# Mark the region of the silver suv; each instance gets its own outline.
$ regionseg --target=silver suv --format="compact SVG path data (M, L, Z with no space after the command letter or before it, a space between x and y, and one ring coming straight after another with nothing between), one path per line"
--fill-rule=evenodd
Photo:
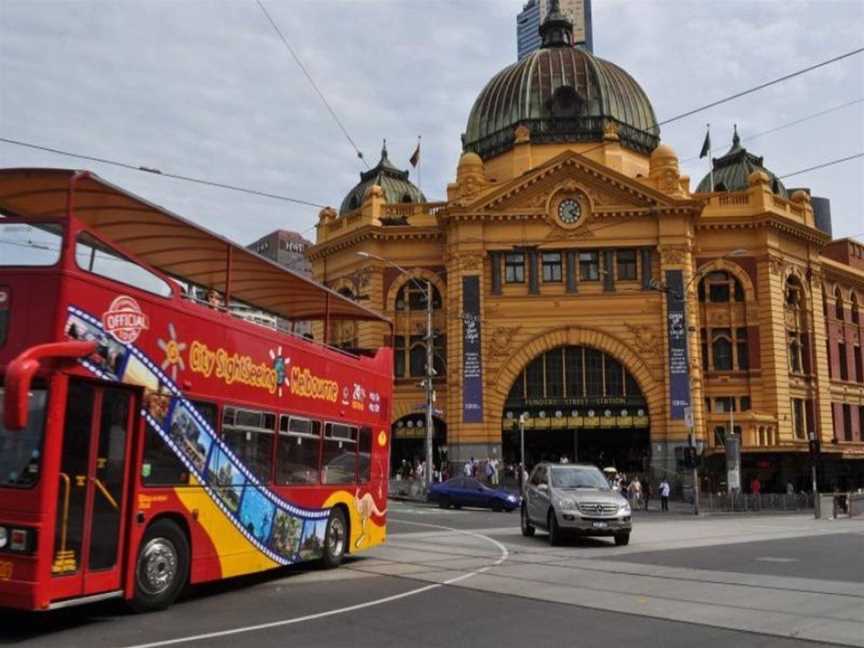
M603 475L595 466L582 464L563 464L539 463L534 469L526 486L521 511L521 524L522 534L527 537L534 536L536 526L548 530L550 544L559 545L565 533L571 533L589 536L614 536L616 545L628 545L631 531L631 508L627 500L611 488Z

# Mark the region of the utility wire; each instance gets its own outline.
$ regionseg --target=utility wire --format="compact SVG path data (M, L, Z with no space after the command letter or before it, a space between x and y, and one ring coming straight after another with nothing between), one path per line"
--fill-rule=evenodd
M369 165L364 156L331 106L300 59L299 57L268 12L260 0L256 0L258 5L273 28L311 85L350 144L354 149L357 155L368 169Z
M188 176L163 172L157 169L143 166L137 166L119 161L72 152L50 147L38 145L8 138L0 137L1 142L75 158L87 160L135 171L143 172L198 184L220 188L243 193L265 197L318 208L323 208L327 206L318 203L244 187L211 181Z
M864 157L864 152L860 152L852 155L827 162L790 173L778 176L781 179L790 177L811 171L820 169L835 165L844 162L859 158Z
M71 157L88 160L119 167L186 181L289 202L319 208L326 207L321 204L272 193L175 174L164 173L157 169L134 165L104 158L80 154L12 139L0 137L0 142L11 144ZM844 54L786 75L743 91L733 94L701 107L680 114L656 123L646 130L670 123L731 100L781 82L862 52L864 48L859 48ZM352 140L299 60L295 54L295 59L326 105L360 158L365 162L361 153ZM861 157L861 153L779 177L787 177ZM269 17L261 2L256 0L293 56L293 51L276 26ZM605 143L600 143L581 152L581 156L605 146Z
M836 111L859 103L864 102L864 98L858 98L858 99L835 106L806 116L765 131L741 138L742 142L751 141L761 137L784 129ZM680 160L681 164L699 159L698 155Z
M679 120L705 110L722 104L771 86L793 78L860 53L864 51L864 46L835 57L807 67L758 85L748 89L717 100L710 103L677 115L665 120L658 122L655 126L659 126Z

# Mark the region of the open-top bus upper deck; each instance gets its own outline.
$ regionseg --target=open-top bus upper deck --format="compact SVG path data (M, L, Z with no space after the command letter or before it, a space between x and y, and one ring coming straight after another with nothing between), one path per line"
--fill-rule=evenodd
M383 540L392 370L391 349L356 355L325 346L330 320L349 319L380 322L386 335L389 323L377 313L87 172L49 169L0 169L0 386L3 413L0 441L0 605L38 609L108 593L139 599L143 543L168 523L182 530L190 547L188 577L192 582L240 574L327 554L327 536L336 510L346 526L342 550L360 550ZM323 340L314 341L244 320L257 311L269 322L322 321ZM23 545L2 544L6 531L24 533ZM202 303L202 291L214 291L220 303Z

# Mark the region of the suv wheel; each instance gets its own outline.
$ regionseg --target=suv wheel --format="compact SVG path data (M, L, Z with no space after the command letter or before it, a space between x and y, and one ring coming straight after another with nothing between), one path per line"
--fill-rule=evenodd
M629 544L630 533L621 534L615 535L615 542L616 546L625 546Z
M547 529L549 533L549 543L553 546L557 546L561 544L562 537L562 533L558 524L554 510L549 510Z
M445 495L440 495L438 498L438 504L439 508L444 509L450 509L450 498Z
M521 529L522 535L526 537L530 537L534 536L535 532L535 528L532 526L528 517L526 505L523 504L521 508Z

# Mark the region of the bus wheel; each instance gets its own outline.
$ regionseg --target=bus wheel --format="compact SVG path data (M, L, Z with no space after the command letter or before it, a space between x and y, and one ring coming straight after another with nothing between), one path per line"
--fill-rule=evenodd
M330 513L326 529L323 555L322 560L324 567L329 568L333 568L340 565L344 556L347 540L347 526L344 514L341 509L333 507Z
M186 583L189 565L189 545L186 536L174 522L165 519L157 521L147 529L139 547L135 573L135 592L131 604L134 609L140 612L163 609L169 606L174 602Z

